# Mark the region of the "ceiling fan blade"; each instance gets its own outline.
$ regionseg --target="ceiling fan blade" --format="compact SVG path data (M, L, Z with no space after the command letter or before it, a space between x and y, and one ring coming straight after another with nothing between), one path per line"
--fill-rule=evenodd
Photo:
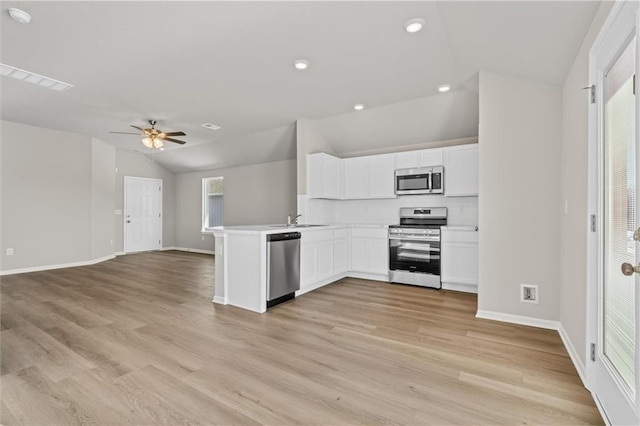
M134 125L131 125L131 127L135 128L141 131L141 132L145 132L145 129L142 128Z
M116 132L112 131L108 133L122 134L137 135L139 135L139 133L123 132Z
M163 133L167 136L186 136L186 134L185 133L181 131L176 131L178 132L165 132Z
M184 144L187 142L179 140L166 137L168 138L164 138L163 140L180 144Z

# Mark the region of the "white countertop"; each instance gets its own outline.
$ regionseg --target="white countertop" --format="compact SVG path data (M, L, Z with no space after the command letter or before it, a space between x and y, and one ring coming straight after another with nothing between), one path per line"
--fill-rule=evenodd
M219 236L230 233L237 234L269 234L289 232L309 232L325 230L340 229L349 227L368 228L386 228L389 226L385 224L331 224L315 226L289 227L281 225L248 225L226 226L217 227L213 228L214 235Z
M444 226L443 225L442 230L451 231L474 231L474 232L478 230L477 226Z

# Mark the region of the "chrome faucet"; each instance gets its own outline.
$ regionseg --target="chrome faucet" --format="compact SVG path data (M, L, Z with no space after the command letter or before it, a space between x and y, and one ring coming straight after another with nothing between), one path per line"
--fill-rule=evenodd
M291 212L287 217L287 224L290 225L297 225L298 223L298 219L302 216L301 214L295 215L292 219L292 217L295 213Z

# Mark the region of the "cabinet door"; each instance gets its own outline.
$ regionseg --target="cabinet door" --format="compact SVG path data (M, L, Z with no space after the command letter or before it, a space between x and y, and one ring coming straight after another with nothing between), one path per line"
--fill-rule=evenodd
M419 167L436 166L443 166L443 150L440 148L433 148L435 149L419 150Z
M329 277L333 274L333 241L329 240L318 243L317 254L317 275L316 279L323 279Z
M322 154L318 153L319 154L311 154L307 156L307 194L309 198L323 198L323 186L324 181L323 162Z
M447 148L444 154L444 178L445 196L478 196L479 155L478 144L473 144Z
M478 248L477 244L465 243L458 242L448 243L442 243L442 281L444 282L473 285L477 285L478 281Z
M335 239L333 245L333 274L336 275L348 271L348 240L345 238Z
M396 169L414 168L418 167L418 151L409 151L407 152L401 152L395 154L396 158Z
M301 272L301 288L314 283L318 274L317 255L317 251L318 247L317 243L313 243L309 244L301 244L301 257L300 262Z
M367 156L369 164L369 194L370 198L395 198L394 185L395 158L393 154L384 154L384 155Z
M349 199L367 198L369 195L369 174L368 161L366 157L356 157L352 158L348 158L344 160L344 198Z
M388 239L375 239L369 239L367 243L368 272L376 274L388 274Z
M358 237L352 239L351 269L354 271L364 272L368 272L368 264L367 243L367 239L363 238L356 238Z
M337 199L342 198L342 160L339 158L327 155L324 160L323 169L324 198Z

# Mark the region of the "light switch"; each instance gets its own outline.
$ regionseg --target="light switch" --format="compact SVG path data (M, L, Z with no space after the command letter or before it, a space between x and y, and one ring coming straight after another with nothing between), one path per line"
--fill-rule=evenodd
M116 209L115 211L115 215L120 215L122 214L122 210L120 209Z

